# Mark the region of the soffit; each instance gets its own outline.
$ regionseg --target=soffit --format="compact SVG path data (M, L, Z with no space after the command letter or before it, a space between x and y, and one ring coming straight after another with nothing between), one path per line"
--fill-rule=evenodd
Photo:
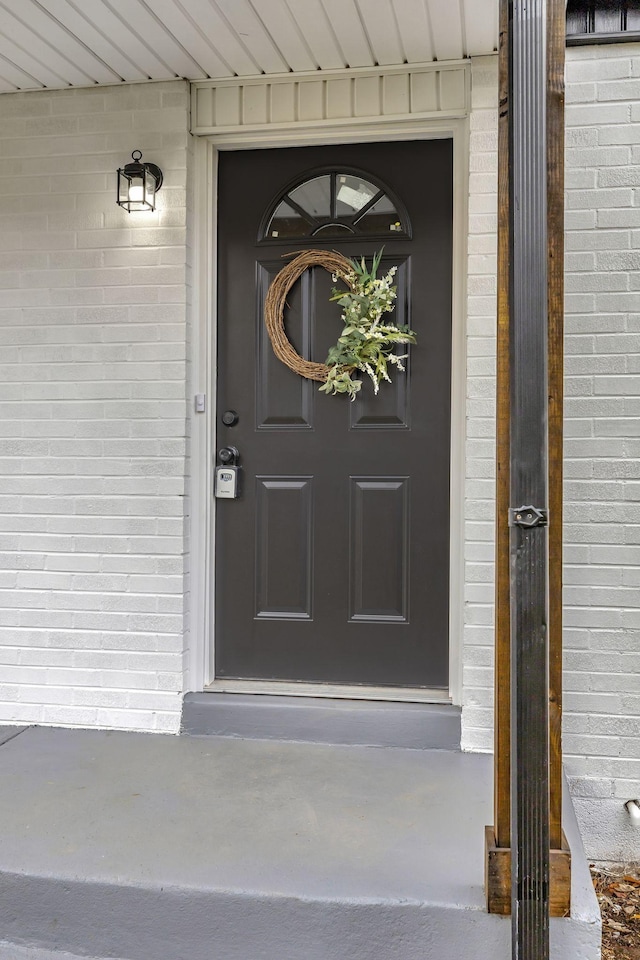
M193 81L349 68L384 66L454 60L494 52L498 37L498 0L0 0L0 92L89 86L99 84L185 78Z

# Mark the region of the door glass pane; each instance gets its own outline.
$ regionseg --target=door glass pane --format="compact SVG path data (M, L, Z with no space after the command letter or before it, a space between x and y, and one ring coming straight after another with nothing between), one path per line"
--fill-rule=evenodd
M380 192L378 187L357 177L338 173L336 187L336 217L348 216L357 212L369 203L376 194Z
M269 224L265 236L274 238L283 237L301 237L309 235L310 231L310 225L298 212L287 204L286 201L282 201L277 208Z
M290 192L289 196L304 210L314 217L327 218L331 217L331 202L330 175L324 175L307 181Z
M363 234L374 234L378 235L392 233L404 234L406 231L392 201L386 196L382 196L364 215L357 223L357 231Z
M312 177L282 195L269 219L264 235L265 240L298 239L320 235L324 238L345 236L345 234L383 237L392 234L410 236L411 232L405 216L397 209L395 201L390 198L382 187L358 174L342 172L338 170Z

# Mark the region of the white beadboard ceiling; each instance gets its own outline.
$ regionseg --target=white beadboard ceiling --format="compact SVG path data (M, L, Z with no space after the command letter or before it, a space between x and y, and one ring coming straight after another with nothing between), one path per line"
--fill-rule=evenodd
M449 60L490 53L496 48L498 33L498 0L0 0L0 92L63 88L98 84L182 78L193 80L245 77L348 67L386 66Z

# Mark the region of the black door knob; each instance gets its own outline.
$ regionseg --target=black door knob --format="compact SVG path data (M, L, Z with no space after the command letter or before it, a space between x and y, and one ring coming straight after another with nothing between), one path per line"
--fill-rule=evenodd
M218 452L218 460L223 465L237 464L239 460L239 452L234 446L222 447Z
M223 424L227 426L231 426L235 425L239 421L239 417L236 411L232 410L226 410L222 415L222 420Z

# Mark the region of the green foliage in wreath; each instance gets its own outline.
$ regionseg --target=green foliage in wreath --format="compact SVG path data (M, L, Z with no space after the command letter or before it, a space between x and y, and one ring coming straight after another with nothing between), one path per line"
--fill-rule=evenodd
M344 327L338 342L329 350L326 363L331 368L327 380L319 389L328 394L347 393L353 401L363 384L360 378L353 379L354 372L360 371L370 377L377 395L381 381L391 382L389 364L395 365L399 370L404 371L403 361L408 354L398 355L394 352L397 344L416 343L416 335L407 325L396 325L383 321L382 316L395 308L396 288L392 283L397 267L392 267L384 278L376 278L383 250L373 256L371 270L366 267L364 256L360 262L351 259L352 272L344 276L351 289L340 291L334 287L331 301L336 301L343 308L342 319ZM334 275L332 280L337 281L338 277Z

